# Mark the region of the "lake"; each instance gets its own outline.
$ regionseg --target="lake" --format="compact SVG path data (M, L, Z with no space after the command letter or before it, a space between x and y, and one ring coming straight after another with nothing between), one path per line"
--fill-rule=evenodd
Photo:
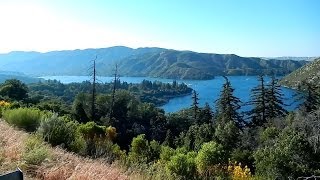
M207 102L213 107L218 97L219 97L222 86L225 81L223 77L218 76L211 80L177 80L177 82L181 83L183 82L189 86L193 89L196 90L199 95L199 103L201 107ZM243 102L248 102L250 99L250 90L258 85L257 76L228 76L233 88L235 89L234 94ZM191 95L186 96L174 98L170 100L167 104L161 106L167 113L179 111L179 110L190 107L192 103ZM92 78L88 76L45 76L40 78L48 80L49 79L53 80L54 79L58 80L63 83L81 82L86 81ZM290 105L285 109L294 110L298 104L293 97L297 91L287 88L283 87L282 92L284 95L284 103ZM125 81L129 83L140 83L144 79L152 81L170 82L171 83L173 79L152 78L146 77L121 77L120 80ZM98 81L96 82L112 82L113 77L97 77ZM245 106L241 110L247 110L251 107ZM267 83L271 80L267 77L265 78Z

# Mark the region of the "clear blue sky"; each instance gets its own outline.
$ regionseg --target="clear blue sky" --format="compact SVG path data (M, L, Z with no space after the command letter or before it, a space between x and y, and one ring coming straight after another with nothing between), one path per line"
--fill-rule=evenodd
M0 52L6 52L16 50L26 50L45 51L67 49L109 47L107 46L122 45L132 47L140 47L153 46L183 50L190 50L202 52L237 54L243 56L320 56L320 0L314 0L108 0L89 0L85 1L75 0L29 0L28 2L16 0L0 1L0 20L2 24L0 30Z

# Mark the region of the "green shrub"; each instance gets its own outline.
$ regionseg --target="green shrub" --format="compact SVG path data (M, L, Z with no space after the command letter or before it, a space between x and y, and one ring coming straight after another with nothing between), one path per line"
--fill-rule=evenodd
M226 159L225 156L225 152L222 145L219 144L213 141L206 143L204 143L199 151L197 156L196 159L197 168L200 173L204 172L214 165L221 164L225 163Z
M161 161L163 161L165 162L169 161L172 156L176 154L175 150L173 148L166 146L161 146L161 150L160 157Z
M81 137L77 130L78 124L66 118L62 117L58 117L57 113L50 116L52 117L50 117L44 118L41 122L38 131L41 134L45 141L49 142L51 145L55 146L60 145L65 148L72 151L76 152L80 152L84 148L85 144L84 140Z
M186 154L179 153L171 157L170 161L168 163L167 161L166 167L170 174L172 174L182 178L183 179L196 179L196 166L195 161L196 153L194 152L190 152Z
M316 165L318 163L312 150L313 150L306 138L305 135L300 132L289 128L284 128L279 135L275 137L273 145L268 143L264 144L260 147L254 152L254 156L256 169L256 174L260 176L265 177L269 179L295 179L300 176L311 175L313 167L319 167Z
M113 144L113 142L109 139L105 137L96 137L92 139L87 139L85 143L87 144L86 149L86 155L89 155L94 158L102 158L106 159L107 162L111 163L115 160L118 160L125 157L122 156L126 156L126 153L120 149L120 148L117 144Z
M143 133L132 139L131 146L129 154L129 157L128 157L131 163L135 164L140 163L145 163L148 161L149 145L148 141L145 139L145 135Z
M153 140L149 142L145 137L145 134L140 134L132 140L130 151L128 157L129 160L131 164L136 164L149 163L158 159L159 159L160 154L161 150L161 146L157 141Z
M23 155L23 159L27 165L40 165L45 159L49 157L49 151L47 146L44 142L39 136L33 135L32 136L28 138L25 145L25 149Z
M81 124L78 128L78 131L86 138L94 139L92 138L96 137L101 137L106 136L107 133L106 132L107 128L104 126L100 126L95 123L96 122L91 121L85 124Z
M42 115L41 111L37 109L23 108L17 108L19 109L4 110L3 114L3 118L10 124L11 124L20 128L22 128L29 132L31 132L35 131L38 127L40 123L42 116Z

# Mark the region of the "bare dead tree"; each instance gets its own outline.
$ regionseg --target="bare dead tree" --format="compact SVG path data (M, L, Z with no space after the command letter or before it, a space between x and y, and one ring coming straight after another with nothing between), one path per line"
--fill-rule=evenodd
M113 111L114 107L115 99L116 86L118 79L119 81L118 72L118 64L116 64L115 67L114 79L113 84L112 97L110 112L110 119L111 119L113 115Z
M92 95L91 110L91 117L94 122L95 120L95 107L96 91L96 62L97 56L96 56L92 63L93 63L92 68Z

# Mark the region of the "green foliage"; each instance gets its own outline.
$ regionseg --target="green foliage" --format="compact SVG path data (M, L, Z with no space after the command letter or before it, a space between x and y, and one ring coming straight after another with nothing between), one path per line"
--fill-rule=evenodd
M267 90L266 90L264 77L261 75L259 76L258 77L259 85L251 90L251 101L248 103L253 106L253 109L248 112L248 114L251 120L251 124L254 126L261 126L267 122L267 118L266 114L267 108Z
M302 82L302 84L305 88L303 92L300 93L300 99L303 99L303 103L300 105L300 109L306 112L311 112L316 110L320 108L320 89L319 85L305 82Z
M171 157L169 162L167 162L166 167L170 174L173 174L181 178L186 179L196 179L196 172L197 174L195 161L196 153L194 152L190 152L186 154L180 153L176 153L178 154L174 155Z
M305 82L313 84L318 84L320 83L320 79L318 74L320 67L320 58L318 58L310 62L302 67L294 71L280 80L281 84L292 88L299 88L299 86L303 86L300 88L304 89L303 81L304 82Z
M144 134L140 134L142 135L138 135L135 139L134 137L131 144L131 146L129 154L129 158L130 158L132 162L147 162L148 148L148 142L145 138L145 136Z
M104 137L108 134L106 134L106 129L108 129L104 126L100 126L95 123L96 122L91 121L85 124L81 124L78 126L78 130L85 138L89 139L93 139L95 137Z
M271 119L279 117L284 117L288 112L288 111L284 109L285 103L284 105L283 98L284 94L281 91L281 87L274 75L271 77L271 81L267 86L266 94L267 98L266 117L269 119Z
M280 136L275 138L272 144L268 144L259 148L254 154L255 161L256 167L256 173L261 176L268 178L274 179L281 178L279 179L288 178L296 178L300 176L307 175L311 173L313 158L312 149L306 139L304 135L291 129L287 128L278 135Z
M320 155L320 141L319 143L320 135L320 130L319 132L320 122L319 118L320 116L320 109L318 109L318 110L311 113L299 112L299 111L293 114L290 118L290 122L289 122L292 128L301 133L305 135L309 143L312 147L313 151L319 155Z
M151 162L159 158L161 150L161 147L158 142L154 141L154 140L149 143L148 140L145 139L145 135L143 134L141 134L134 138L133 137L129 154L129 158L132 164L133 163L146 163Z
M160 159L161 161L166 162L170 160L172 156L176 154L176 152L173 148L166 146L161 146Z
M230 82L227 77L224 77L226 82L223 84L223 88L221 92L220 98L217 101L217 105L216 103L218 118L218 123L220 123L224 124L230 121L234 122L238 128L243 128L245 124L241 116L238 112L241 106L240 105L241 102L239 98L238 98L233 95L234 91L232 87Z
M87 139L85 140L86 148L85 155L89 155L92 158L103 158L107 160L107 162L111 163L116 160L121 160L125 159L125 152L121 150L119 146L117 144L113 144L112 141L107 138L103 137L95 137L92 139Z
M281 131L275 127L268 127L261 133L260 138L261 142L264 143L268 143L269 140L272 140L278 137L278 136Z
M34 106L37 108L43 111L50 111L58 114L62 116L63 115L71 114L71 109L69 105L65 102L59 99L52 99L48 100L43 100Z
M84 141L80 135L77 130L78 126L78 124L68 119L62 117L58 117L57 114L53 114L51 117L43 118L45 119L41 121L38 131L47 142L54 146L60 145L65 148L71 151L75 152L79 152L85 148L85 146Z
M10 80L6 80L0 87L0 95L6 97L10 98L11 100L15 100L19 101L24 100L28 97L27 92L28 94L28 89L26 85L19 80L15 79L8 79Z
M233 121L230 121L225 124L218 124L215 130L215 137L218 143L222 144L226 151L230 152L238 146L239 142L239 138L240 132Z
M201 108L198 117L199 115L198 120L199 124L210 123L212 123L213 119L213 115L214 116L211 108L209 104L207 103L204 104L206 105L202 108Z
M209 168L215 165L221 164L225 164L227 161L227 159L225 155L225 151L222 145L217 143L213 141L206 143L204 143L199 151L197 156L196 159L195 158L197 168L200 173L207 171L208 169Z
M39 137L35 135L31 135L27 140L25 144L25 147L23 155L23 159L26 163L28 165L40 165L44 160L50 156L50 154L47 146L40 137Z
M260 126L264 125L267 121L278 117L283 117L288 113L284 108L285 104L283 102L283 95L281 91L281 87L278 83L274 76L272 76L271 82L267 85L266 86L264 78L261 74L258 78L258 80L260 84L258 86L251 90L251 100L248 104L252 105L253 109L248 112L247 112L251 120L251 124L254 126Z
M197 125L198 124L199 124L198 116L199 112L199 97L198 99L199 94L194 90L193 89L192 96L192 107L191 107L193 111L193 118Z
M33 132L34 131L39 127L41 119L42 119L43 115L40 110L27 108L20 108L16 109L9 109L4 111L3 113L3 117L8 123L18 127L21 128L22 128L29 132Z
M237 148L231 153L230 158L230 162L234 162L241 163L242 166L248 166L251 170L254 169L254 161L253 152L249 150L240 148Z
M76 120L77 120L82 123L87 123L89 121L90 107L89 105L90 99L88 94L80 93L75 97L75 99L73 103L72 111Z
M161 150L161 146L157 141L153 140L151 142L150 140L149 147L149 152L148 154L149 158L148 156L149 161L154 161L158 159L159 159Z
M126 90L138 97L142 102L151 103L158 105L164 104L174 97L178 95L186 95L191 93L192 89L183 83L179 84L178 83L174 86L169 83L165 83L158 81L152 82L144 79L141 83L133 83L121 82L118 80L116 86L118 90ZM50 101L55 99L65 101L68 105L78 99L82 105L86 106L85 101L82 101L80 97L76 98L77 95L83 96L83 94L89 94L91 91L91 84L88 80L81 83L76 83L64 84L58 81L54 80L50 80L38 83L34 83L29 85L30 93L29 92L32 101L38 103L44 101ZM96 91L98 95L103 94L108 94L112 92L113 84L111 83L96 83ZM104 101L109 101L108 104L112 101L104 99ZM110 110L109 105L106 110ZM74 103L79 105L79 101L76 103Z
M200 125L196 125L190 126L187 132L180 135L181 141L181 146L185 147L190 151L195 150L193 151L198 151L203 143L208 142L214 139L214 135L215 131L212 124L204 124Z

